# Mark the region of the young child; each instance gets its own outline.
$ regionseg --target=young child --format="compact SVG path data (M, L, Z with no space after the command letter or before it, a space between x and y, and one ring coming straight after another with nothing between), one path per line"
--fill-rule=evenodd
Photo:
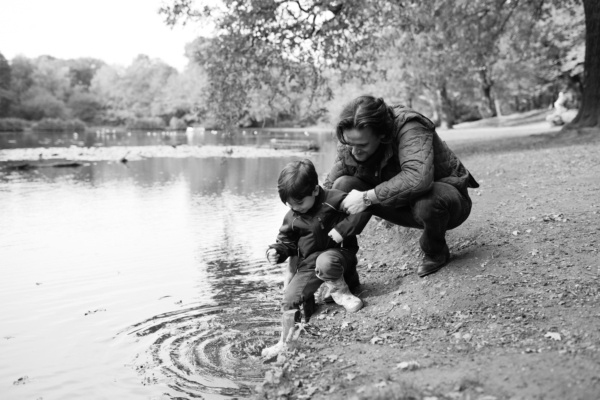
M324 282L328 292L336 303L343 306L348 312L355 312L362 308L363 302L349 291L348 283L353 287L359 286L358 275L356 271L358 246L355 234L360 234L372 214L367 212L349 215L338 208L347 194L341 191L324 189L318 183L318 175L312 162L307 159L288 163L280 173L278 181L278 190L281 201L291 209L285 216L276 241L267 251L267 259L273 265L284 261L289 257L297 256L296 270L284 289L282 311L298 309L301 304L314 304L314 294ZM280 342L274 346L263 351L263 357L275 354L284 348L283 331ZM305 321L310 318L311 310L304 306Z

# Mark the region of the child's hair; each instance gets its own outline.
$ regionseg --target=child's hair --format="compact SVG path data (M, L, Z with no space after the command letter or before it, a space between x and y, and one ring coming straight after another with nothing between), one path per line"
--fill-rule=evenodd
M367 128L371 128L374 134L378 136L383 136L384 143L391 139L393 119L389 108L382 98L377 98L368 95L364 95L356 98L344 106L339 118L336 128L336 135L338 139L342 144L346 144L343 134L347 130L356 129L361 130Z
M308 159L302 159L304 160L290 162L281 170L278 180L278 191L281 201L285 204L289 199L300 200L307 196L311 196L318 182L318 176L315 168L312 162Z

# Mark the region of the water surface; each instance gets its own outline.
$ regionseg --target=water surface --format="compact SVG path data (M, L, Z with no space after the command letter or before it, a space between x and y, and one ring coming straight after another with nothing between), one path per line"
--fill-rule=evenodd
M276 195L276 180L280 169L293 158L310 157L322 175L332 163L332 138L318 136L323 146L319 153L274 157L227 157L181 158L159 157L126 162L94 161L77 168L39 168L27 171L0 170L0 296L0 391L3 399L209 398L215 399L250 396L253 387L262 380L264 370L258 358L262 347L276 340L280 278L279 269L265 263L265 247L273 241L286 209ZM220 146L218 135L208 134ZM7 152L0 150L0 163Z

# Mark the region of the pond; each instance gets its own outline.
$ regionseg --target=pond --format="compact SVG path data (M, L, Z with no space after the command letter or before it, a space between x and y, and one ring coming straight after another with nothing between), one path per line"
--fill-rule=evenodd
M280 266L269 266L264 255L267 245L273 242L286 209L276 194L276 179L281 168L292 159L311 158L323 178L333 161L335 144L329 132L259 132L227 134L220 132L157 133L95 132L84 135L0 134L0 272L0 391L3 399L149 399L190 398L224 399L250 397L256 384L262 382L265 369L259 358L260 349L277 341L281 281ZM75 152L83 155L78 166L58 169L43 163L27 169L7 168L21 159L33 161L32 153L48 162L48 153L58 157ZM314 141L320 148L319 152L276 151L264 147L273 137ZM152 156L134 156L132 149L152 148ZM171 152L185 146L200 150L176 156ZM84 150L104 150L86 162ZM124 161L119 159L125 154L132 154Z

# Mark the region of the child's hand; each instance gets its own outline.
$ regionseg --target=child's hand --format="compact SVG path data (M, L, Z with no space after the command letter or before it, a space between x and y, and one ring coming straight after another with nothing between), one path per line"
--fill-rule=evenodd
M276 250L272 248L271 248L267 251L266 256L267 254L267 260L273 265L277 264L279 257Z

